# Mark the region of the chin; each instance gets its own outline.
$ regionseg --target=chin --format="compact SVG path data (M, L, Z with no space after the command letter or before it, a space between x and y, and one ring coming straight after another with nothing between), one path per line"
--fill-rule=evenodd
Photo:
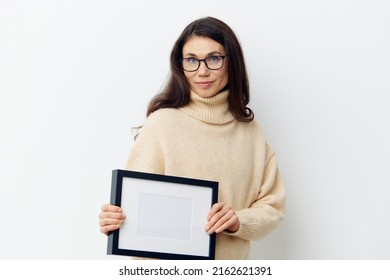
M214 96L218 94L218 91L210 91L198 90L194 92L201 97L205 98L209 98Z
M219 93L214 93L212 94L197 94L200 96L204 98L209 98L213 97Z

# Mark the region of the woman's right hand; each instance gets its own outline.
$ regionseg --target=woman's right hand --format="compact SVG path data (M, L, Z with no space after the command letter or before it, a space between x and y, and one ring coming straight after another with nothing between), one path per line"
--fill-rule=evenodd
M119 229L120 227L124 222L126 218L127 217L123 214L123 210L119 207L114 205L106 204L101 207L101 212L99 216L100 220L99 225L100 223L100 230L103 234L108 235L109 232Z

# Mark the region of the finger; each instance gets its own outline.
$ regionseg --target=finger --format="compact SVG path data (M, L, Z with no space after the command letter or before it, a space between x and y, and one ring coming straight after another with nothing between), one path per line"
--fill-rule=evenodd
M224 205L224 203L222 202L218 203L217 203L213 205L209 213L208 214L207 220L210 221L213 216L222 209L223 209Z
M125 219L126 217L123 213L111 212L102 212L99 214L99 218L102 219L108 218L115 219Z
M114 212L121 213L123 212L122 208L121 208L118 206L110 204L104 204L101 208L102 211L105 212Z
M101 226L100 230L103 234L107 235L110 233L108 232L114 231L120 228L120 225L110 225L102 227Z
M217 233L221 232L230 226L231 226L231 222L230 224L229 222L232 218L234 215L234 211L231 209L230 208L227 212L221 213L220 212L215 215L212 219L208 225L208 233L210 234L214 232L218 232Z
M220 211L214 214L209 221L206 226L206 231L208 231L212 229L213 231L217 228L215 226L221 218L225 216L231 208L229 206L225 205L224 205L222 209L220 209ZM219 226L221 225L220 223Z
M212 209L212 211L210 211L210 215L209 224L214 224L230 210L231 208L230 206L223 204L219 204L221 205L216 205L215 209Z
M113 225L122 225L124 222L124 220L114 219L110 219L106 218L108 219L101 219L99 222L99 224L102 228L102 226Z
M237 231L239 227L238 220L237 216L235 215L233 215L233 216L219 227L215 229L215 232L218 233L222 232L227 230L233 232Z

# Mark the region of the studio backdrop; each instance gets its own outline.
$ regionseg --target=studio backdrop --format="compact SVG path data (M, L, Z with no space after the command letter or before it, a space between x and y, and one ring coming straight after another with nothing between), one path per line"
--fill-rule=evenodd
M212 16L219 18L232 27L242 43L250 80L251 94L250 106L261 125L268 142L276 152L280 169L287 192L287 209L285 221L265 239L253 243L251 258L256 259L390 259L390 225L388 221L390 189L389 171L390 147L390 53L390 3L384 0L274 1L199 0L195 2L174 0L159 1L93 0L51 1L4 0L0 4L0 205L1 212L0 259L124 259L128 257L106 255L107 238L99 232L98 217L101 205L110 201L111 170L124 168L133 140L131 128L144 124L147 103L163 86L168 77L170 52L175 40L186 25L199 17Z

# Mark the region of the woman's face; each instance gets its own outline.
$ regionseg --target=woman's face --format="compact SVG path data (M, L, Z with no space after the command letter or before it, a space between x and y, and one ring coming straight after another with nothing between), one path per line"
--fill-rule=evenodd
M226 59L224 60L223 67L217 70L211 70L207 68L204 61L200 62L199 69L193 72L184 71L185 76L192 90L201 97L208 98L213 96L220 92L228 83L228 67ZM225 49L220 43L206 37L194 36L189 38L183 47L183 59L188 58L205 59L211 56L226 56Z

